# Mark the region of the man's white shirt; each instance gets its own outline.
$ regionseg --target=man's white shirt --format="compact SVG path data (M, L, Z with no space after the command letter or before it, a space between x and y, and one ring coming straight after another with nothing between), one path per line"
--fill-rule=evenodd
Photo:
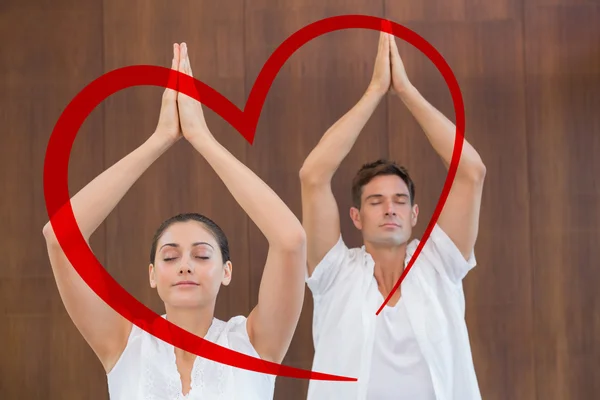
M423 395L414 399L428 399L427 388L431 388L437 400L481 400L473 363L465 317L465 304L462 280L476 264L474 253L466 260L446 233L436 224L417 259L401 284L401 299L395 307L388 307L377 316L376 312L383 302L374 274L374 261L364 247L349 249L341 237L306 280L314 298L313 327L313 339L315 350L312 371L358 378L357 382L310 381L307 400L372 400L375 392L368 384L383 384L381 377L372 377L373 372L382 371L389 377L393 374L383 365L372 365L373 361L380 363L384 357L386 343L375 342L381 338L397 337L405 346L394 348L395 343L387 343L392 364L400 366L396 380L389 383L388 389L393 391L411 380L404 371L412 369L416 386L405 388L425 391ZM417 238L408 243L405 265L409 262L419 243ZM395 331L390 329L391 320L409 323ZM389 398L402 399L402 393L389 393ZM401 348L408 352L401 360Z

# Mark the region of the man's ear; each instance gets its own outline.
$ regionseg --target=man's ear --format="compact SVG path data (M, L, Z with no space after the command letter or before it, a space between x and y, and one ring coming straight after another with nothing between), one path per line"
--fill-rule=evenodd
M416 204L414 204L411 211L411 226L414 228L416 225L418 219L419 209L418 205Z
M355 207L351 207L349 211L350 217L352 219L354 226L359 230L363 229L362 228L362 224L360 216L360 211L359 209Z

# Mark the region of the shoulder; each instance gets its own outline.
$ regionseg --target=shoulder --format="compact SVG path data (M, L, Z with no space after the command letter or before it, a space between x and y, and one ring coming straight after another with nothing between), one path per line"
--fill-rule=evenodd
M370 256L366 251L364 245L359 247L349 247L341 235L336 243L326 254L317 266L315 270L319 267L324 267L338 265L355 265L362 266L366 264Z
M418 257L420 263L424 262L431 265L441 274L447 277L453 282L457 282L463 279L470 270L476 266L476 262L474 250L467 261L458 248L442 228L437 224L435 224ZM415 253L420 243L420 239L414 239L407 245L407 261Z

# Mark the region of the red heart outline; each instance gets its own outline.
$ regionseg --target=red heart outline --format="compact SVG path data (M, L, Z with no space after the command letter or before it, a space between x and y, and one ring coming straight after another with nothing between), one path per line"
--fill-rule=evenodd
M449 66L435 48L413 31L400 25L377 17L362 15L341 15L317 21L295 32L276 49L266 62L255 82L243 112L210 86L178 72L179 84L172 78L173 70L163 67L142 65L125 67L106 73L89 84L73 98L58 119L48 143L44 165L44 192L47 211L58 241L70 262L82 278L98 296L125 318L152 335L174 346L208 359L228 365L248 370L281 376L305 379L341 381L356 381L357 379L304 370L266 361L227 349L194 335L162 318L137 300L121 287L98 261L90 250L77 225L71 205L68 184L68 165L71 149L80 127L91 112L109 96L123 89L135 86L149 85L178 90L200 101L227 121L252 145L261 111L272 82L283 65L295 51L309 41L326 33L344 29L359 28L390 32L421 50L436 66L443 76L451 92L457 121L457 127L453 155L443 190L431 220L410 262L394 288L394 292L413 265L437 221L447 198L455 176L463 144L465 119L463 102L459 86ZM377 313L377 315L390 299L390 294Z

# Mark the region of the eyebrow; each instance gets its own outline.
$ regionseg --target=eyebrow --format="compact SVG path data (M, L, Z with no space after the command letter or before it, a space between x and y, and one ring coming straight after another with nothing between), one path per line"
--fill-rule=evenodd
M205 245L209 246L214 249L214 247L210 244L206 242L196 242L192 244L192 248L193 247L200 245ZM159 250L166 246L177 248L181 247L178 245L180 244L172 243L167 243L163 245L162 245Z
M373 194L368 196L365 199L365 201L371 198L380 198L384 196L380 194ZM398 197L410 198L409 197L409 195L404 193L398 193L393 196Z

